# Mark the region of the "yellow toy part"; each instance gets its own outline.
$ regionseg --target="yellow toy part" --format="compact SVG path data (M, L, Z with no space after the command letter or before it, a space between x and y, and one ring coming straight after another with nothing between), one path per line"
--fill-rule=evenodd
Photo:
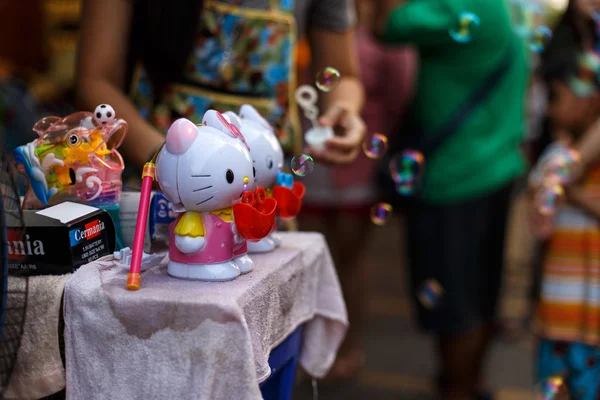
M63 156L66 164L74 164L72 163L87 164L89 161L89 156L91 152L102 158L106 155L110 154L112 152L108 148L102 136L102 132L96 128L90 135L84 136L80 136L80 143L73 146L67 146L63 148Z
M64 186L68 186L73 184L74 183L70 174L70 168L67 166L55 166L54 169L56 175L59 182Z
M232 207L228 207L220 210L216 210L211 212L211 214L219 216L222 219L226 222L232 222L233 220L233 211Z
M180 219L175 228L174 233L179 236L202 237L205 235L205 230L202 218L202 213L191 211L187 211ZM226 222L233 222L233 209L229 207L223 209L210 212L210 214L217 215Z
M183 215L177 224L175 228L174 233L179 236L202 237L205 235L205 230L202 218L202 214L197 212L190 211L183 214Z

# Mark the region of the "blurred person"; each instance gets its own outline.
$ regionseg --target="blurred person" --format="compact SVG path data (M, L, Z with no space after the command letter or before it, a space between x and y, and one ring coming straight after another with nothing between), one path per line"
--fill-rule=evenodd
M504 259L505 232L514 180L524 172L525 164L519 148L524 132L525 97L529 71L524 43L512 30L508 10L503 2L483 2L476 0L378 0L380 12L376 19L377 34L383 42L396 45L413 44L417 47L420 62L416 95L407 122L398 134L399 141L390 145L391 156L420 143L428 144L439 131L445 139L425 159L424 173L418 195L405 202L407 247L409 259L411 291L421 326L436 335L439 364L438 389L444 399L488 399L493 396L486 389L483 377L484 363L494 332ZM480 25L464 43L454 40L450 32L459 26L459 14L467 10L479 17ZM438 281L444 293L435 303L418 301L425 283ZM388 180L390 187L393 193L393 182Z
M600 45L599 38L599 26L595 19L596 17L596 10L600 9L600 0L570 0L567 8L558 25L553 31L552 38L546 46L540 58L541 63L541 67L553 62L553 58L558 56L567 49L571 49L574 51L582 51L593 48ZM544 150L552 141L553 134L550 120L547 117L544 122L544 126L533 153L534 163ZM587 154L590 150L588 145L588 149L584 157L587 161ZM547 89L548 84L544 83ZM600 145L595 147L600 149Z
M359 153L364 134L364 124L360 116L364 94L358 75L358 59L356 55L354 36L355 13L353 0L233 0L224 2L191 0L172 2L157 0L86 0L84 4L77 77L78 100L83 108L92 109L101 103L110 103L120 116L129 122L129 131L121 150L126 161L139 169L163 143L165 131L175 118L185 117L198 122L208 108L237 111L242 103L251 103L273 124L289 151L300 133L295 123L297 112L293 98L296 81L293 50L297 39L308 32L314 56L312 66L314 72L327 66L335 66L343 76L336 89L322 96L321 108L324 112L319 121L322 125L334 127L338 135L328 141L326 151L312 155L325 162L341 164L351 162Z
M600 0L570 0L567 9L553 32L553 36L545 48L540 58L540 70L547 69L549 65L555 65L563 60L565 51L580 52L597 47L600 43L598 24L596 20L596 10L600 8ZM584 175L589 166L600 160L600 124L592 124L585 135L573 145L581 156L580 161L574 165L571 171L572 178L577 181ZM542 123L541 133L531 145L530 160L534 165L541 155L552 142L557 134L557 128L546 113ZM533 276L531 291L531 296L534 305L538 303L541 286L541 279L546 243L542 241L538 243L534 251ZM546 94L545 99L547 104L551 82L547 82L540 71L537 81L538 88Z
M350 326L335 363L327 377L328 381L345 380L356 375L365 362L365 355L362 349L361 338L366 300L368 269L374 262L364 260L363 256L371 230L370 211L372 206L377 203L378 197L374 176L378 160L367 157L363 151L351 165L329 167L323 164L317 164L314 171L302 179L307 187L302 213L299 217L299 228L303 230L315 230L325 234L338 271L348 311ZM388 136L394 134L393 129L401 119L412 94L416 65L416 53L410 48L393 48L382 46L372 35L374 12L371 0L359 0L356 4L359 18L359 26L357 34L357 47L361 74L367 93L365 106L362 115L366 123L369 137L376 133Z
M580 182L565 187L566 198L564 203L559 205L555 215L544 214L535 201L531 203L530 229L538 238L545 241L536 320L536 333L540 336L537 363L537 381L545 381L552 377L561 376L573 399L596 400L600 394L600 333L600 303L597 295L600 266L600 163L596 162L588 171ZM547 114L555 130L553 140L541 157L530 177L532 197L539 191L554 157L562 157L565 152L577 146L583 136L592 126L597 125L600 114L600 85L597 79L598 73L587 82L582 80L581 55L572 48L566 48L561 55L555 55L551 63L545 66L545 77L550 84L551 96ZM596 59L600 56L588 50L587 54ZM594 135L600 135L600 131L596 130Z

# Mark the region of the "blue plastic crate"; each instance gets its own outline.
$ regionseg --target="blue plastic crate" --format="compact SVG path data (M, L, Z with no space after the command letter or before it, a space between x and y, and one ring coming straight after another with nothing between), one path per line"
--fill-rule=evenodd
M269 365L271 369L271 374L269 378L260 385L261 392L264 400L291 400L295 381L296 371L302 346L303 330L303 326L300 326L278 346L272 351L269 357Z

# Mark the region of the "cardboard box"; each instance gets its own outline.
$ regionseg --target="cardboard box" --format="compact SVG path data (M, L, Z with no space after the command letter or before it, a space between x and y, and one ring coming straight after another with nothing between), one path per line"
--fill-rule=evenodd
M8 238L8 259L9 273L15 275L60 275L73 272L79 267L114 252L116 235L114 224L110 216L106 211L94 207L74 203L66 202L43 210L29 210L23 211L25 227L24 232L14 220L7 218Z

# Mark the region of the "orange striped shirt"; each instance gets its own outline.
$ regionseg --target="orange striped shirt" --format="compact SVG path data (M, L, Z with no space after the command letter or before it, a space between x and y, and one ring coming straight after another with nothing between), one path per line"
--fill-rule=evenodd
M542 336L551 339L577 342L600 346L600 225L597 219L583 210L565 203L557 211L554 221L554 230L549 241L544 260L540 300L537 309L536 328ZM591 198L600 200L600 164L586 178L583 183L583 191Z

